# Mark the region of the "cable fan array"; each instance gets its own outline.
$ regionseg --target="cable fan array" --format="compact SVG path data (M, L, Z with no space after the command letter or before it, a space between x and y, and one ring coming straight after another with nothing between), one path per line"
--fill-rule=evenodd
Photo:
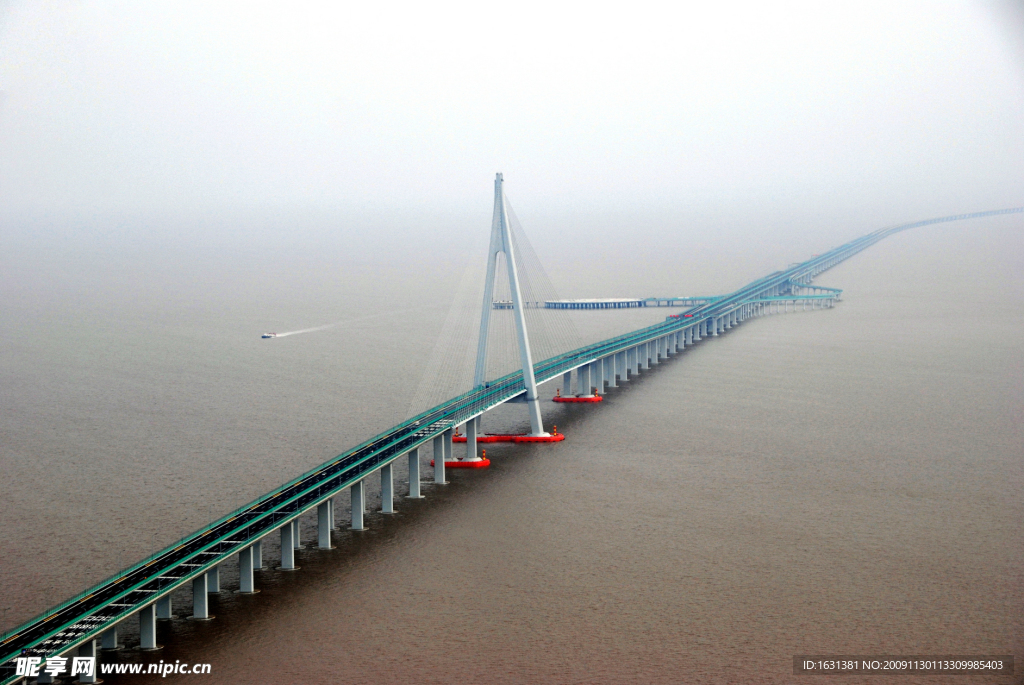
M472 389L475 359L484 287L486 261L481 250L474 249L472 262L466 267L418 388L409 406L408 415L412 416L452 397ZM569 310L544 308L546 302L560 298L506 197L506 206L524 307L524 313L534 362L580 347L582 339L572 319L575 314ZM498 256L488 339L487 379L495 379L522 368L508 276L507 256L503 253Z

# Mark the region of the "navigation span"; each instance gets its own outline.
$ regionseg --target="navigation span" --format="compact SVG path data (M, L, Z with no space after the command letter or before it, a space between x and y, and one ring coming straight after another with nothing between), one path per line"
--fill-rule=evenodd
M506 401L526 401L531 416L531 438L545 439L536 384L560 378L564 395L596 396L693 345L724 334L748 320L776 312L834 307L842 291L810 284L817 275L897 232L934 224L1023 212L1024 207L947 216L877 230L812 258L758 279L732 293L711 298L655 324L533 363L530 352L507 223L501 174L495 181L495 219L492 228L487 287L481 315L481 340L474 388L373 437L102 582L65 601L0 637L0 685L20 681L28 659L44 661L49 657L96 656L99 647L116 647L118 624L138 620L142 650L160 649L156 642L156 619L172 617L171 592L191 585L195 619L208 618L208 594L220 590L220 566L238 563L241 593L256 592L254 572L264 567L262 540L271 534L281 536L280 568L294 570L299 516L316 510L319 548L329 548L331 531L335 528L333 498L346 488L351 492L351 528L364 529L365 491L370 475L379 474L383 512L395 511L393 462L405 458L409 466L409 497L421 498L421 446L430 441L439 458L433 472L434 483L446 483L445 461L451 461L454 429L465 426L468 460L477 459L477 417ZM484 379L485 341L492 302L495 257L505 252L519 336L523 369L496 379ZM79 677L80 682L96 682L96 675ZM49 682L43 674L38 682Z

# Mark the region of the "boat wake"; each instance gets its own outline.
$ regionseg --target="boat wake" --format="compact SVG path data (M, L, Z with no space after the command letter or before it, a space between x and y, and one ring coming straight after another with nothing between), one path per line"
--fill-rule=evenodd
M379 313L336 322L320 326L292 331L276 333L264 333L261 337L265 339L272 338L277 338L320 331L327 330L338 326L360 322L398 314L402 313L410 310L401 310L392 312L383 312Z

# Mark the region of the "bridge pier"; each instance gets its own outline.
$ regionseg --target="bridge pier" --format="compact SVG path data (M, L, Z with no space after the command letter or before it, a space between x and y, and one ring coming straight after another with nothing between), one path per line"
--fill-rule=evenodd
M254 570L264 570L268 567L263 566L262 543L262 539L256 541L253 545L253 564Z
M433 450L434 472L434 480L435 484L447 484L444 464L446 456L444 442L444 432L434 437L432 442Z
M207 572L207 593L220 593L220 565L215 565Z
M317 507L317 518L318 548L323 549L331 549L331 512L332 500L328 499L320 503Z
M394 487L392 463L389 463L381 467L380 471L381 487L381 511L385 514L391 514L395 513L394 504Z
M79 674L78 678L78 682L84 684L91 684L100 682L98 677L99 669L96 644L96 640L89 640L81 645L78 650L78 655L82 657L92 657L94 660L94 668L91 675Z
M192 620L209 620L213 618L209 613L208 596L209 591L208 586L208 575L205 573L194 578L192 582L193 592L193 613Z
M571 384L572 378L572 369L563 374L562 385L561 391L564 397L572 397L572 388Z
M615 371L615 354L612 354L603 358L604 376L608 383L608 389L617 387L617 379Z
M255 594L253 566L254 567L253 545L249 545L240 551L238 556L239 566L239 592L242 594Z
M712 326L712 330L713 328L711 335L716 338L719 334L719 318L715 317L712 321L713 325Z
M294 532L295 528L291 521L280 527L281 547L281 563L279 568L282 570L296 570L294 549L295 551L294 538Z
M171 620L175 617L172 610L172 602L171 595L169 594L157 600L155 604L155 619L164 620Z
M444 455L445 461L454 461L453 448L453 443L454 429L449 427L443 434L444 439L443 443L444 449Z
M351 522L351 530L356 531L366 530L364 523L365 495L365 485L363 480L360 480L350 486Z
M139 610L140 628L140 646L143 651L152 651L160 648L156 642L156 606L151 604Z
M469 461L476 461L480 460L478 448L479 417L475 417L466 423L467 447L466 459ZM568 388L566 392L568 395Z
M100 639L100 646L103 651L116 651L121 649L123 647L118 642L118 634L117 627L116 625L101 633Z
M593 388L593 394L598 396L604 394L604 379L601 359L591 362L591 381Z
M424 497L421 494L420 468L419 447L412 449L408 454L409 490L408 499L419 499Z
M627 356L627 351L621 351L615 355L616 365L616 370L620 380L624 382L628 381Z
M594 397L590 377L590 364L585 364L577 368L577 388L578 394L582 397Z

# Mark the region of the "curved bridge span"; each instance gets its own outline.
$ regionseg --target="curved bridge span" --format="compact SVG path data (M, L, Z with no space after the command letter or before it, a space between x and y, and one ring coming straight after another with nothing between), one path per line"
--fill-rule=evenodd
M195 593L197 618L204 618L210 578L218 578L218 566L237 554L243 592L253 592L253 567L262 567L262 539L280 530L282 541L282 568L294 567L295 521L313 508L318 510L321 546L329 546L333 517L332 498L345 488L352 488L353 528L362 528L363 480L373 472L382 471L382 489L389 486L383 507L392 506L391 463L404 456L410 460L410 496L419 496L419 447L428 441L451 440L452 429L528 391L523 372L519 370L453 398L366 441L74 597L67 600L0 637L0 685L18 681L17 660L76 654L95 655L97 639L107 646L116 646L116 624L137 615L141 623L142 648L155 648L155 620L162 614L170 616L170 593L191 582ZM713 299L664 321L532 364L538 384L562 376L567 383L575 372L578 387L584 394L624 379L704 338L716 336L748 319L790 307L829 307L839 299L842 291L810 285L812 278L894 233L933 224L1024 212L1022 207L929 219L875 231L787 269L767 275L730 294ZM444 466L434 470L443 482Z

